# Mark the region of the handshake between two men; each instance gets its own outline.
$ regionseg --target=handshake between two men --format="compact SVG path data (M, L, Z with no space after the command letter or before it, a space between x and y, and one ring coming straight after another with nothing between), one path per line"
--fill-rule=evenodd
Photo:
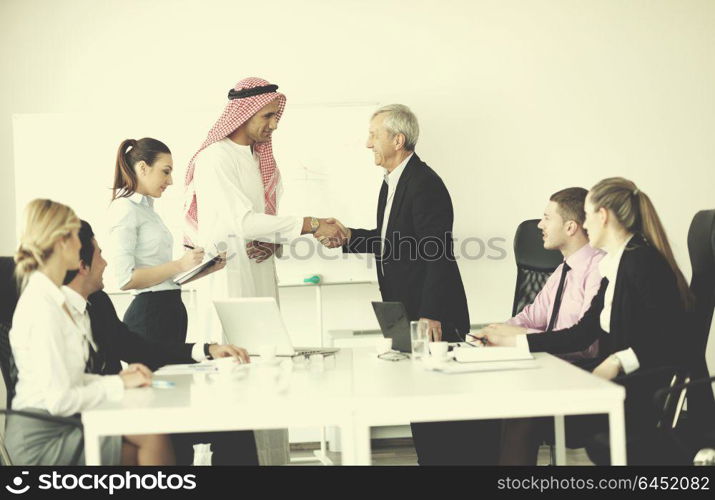
M313 235L321 244L328 248L334 248L342 246L349 241L351 234L350 229L345 227L341 222L333 218L329 218L325 219L319 219L319 226Z
M325 218L305 217L303 227L301 234L312 234L323 245L328 248L336 248L345 244L351 238L351 230L347 228L335 218ZM280 255L281 244L256 241L251 241L246 246L246 250L249 258L254 260L258 263L264 262L275 254Z

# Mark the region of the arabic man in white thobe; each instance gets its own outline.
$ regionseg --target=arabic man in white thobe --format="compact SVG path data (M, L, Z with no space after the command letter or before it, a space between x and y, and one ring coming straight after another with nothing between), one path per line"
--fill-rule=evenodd
M212 303L214 299L232 297L277 297L277 283L274 254L279 253L282 243L289 243L303 234L312 234L324 244L344 237L338 224L314 217L276 216L281 190L280 173L273 157L271 138L285 107L286 97L275 90L279 87L259 78L248 78L239 82L229 93L229 100L223 113L190 163L187 171L185 213L187 235L185 243L191 246L202 246L208 254L226 253L227 264L225 270L211 274L202 284L197 284L200 324L205 332L210 332L213 341L220 341L221 326ZM285 464L289 461L287 430L255 431L260 464L265 465Z

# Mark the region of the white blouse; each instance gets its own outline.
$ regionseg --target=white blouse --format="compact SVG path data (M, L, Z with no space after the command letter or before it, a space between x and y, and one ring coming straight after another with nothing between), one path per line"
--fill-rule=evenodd
M10 334L10 343L18 371L18 380L12 409L34 408L46 410L52 415L69 416L98 405L106 399L117 400L122 398L124 386L120 375L104 376L85 373L85 347L82 332L63 308L66 303L66 296L46 275L36 270L30 277L27 285L20 297L13 318L13 324Z
M610 333L610 325L612 313L612 306L618 271L623 254L628 243L632 239L632 235L621 244L616 251L606 254L599 263L599 269L602 277L609 279L604 296L604 305L599 318L601 328L605 331ZM638 358L632 348L630 348L614 353L619 360L623 368L624 373L629 374L637 370L640 366Z
M117 283L120 288L129 283L134 269L161 265L173 261L173 236L159 215L153 209L153 198L136 193L128 197L118 198L111 203L109 210L110 230L110 248L114 271ZM133 295L146 292L181 289L176 283L170 278L165 281L153 286L137 290L130 290Z

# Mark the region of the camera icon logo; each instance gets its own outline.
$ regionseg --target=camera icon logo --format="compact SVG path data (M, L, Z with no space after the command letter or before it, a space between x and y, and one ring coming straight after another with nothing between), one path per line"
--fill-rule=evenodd
M12 485L6 485L6 489L11 493L16 494L24 494L30 489L30 485L26 485L22 488L23 480L23 476L29 475L29 471L22 471L20 476L16 476L12 481Z

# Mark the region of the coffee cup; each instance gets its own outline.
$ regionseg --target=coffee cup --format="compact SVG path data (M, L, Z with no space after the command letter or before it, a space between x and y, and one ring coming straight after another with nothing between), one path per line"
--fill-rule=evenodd
M440 341L436 342L430 342L429 347L431 356L438 359L443 359L447 357L448 349L448 343L444 341Z

